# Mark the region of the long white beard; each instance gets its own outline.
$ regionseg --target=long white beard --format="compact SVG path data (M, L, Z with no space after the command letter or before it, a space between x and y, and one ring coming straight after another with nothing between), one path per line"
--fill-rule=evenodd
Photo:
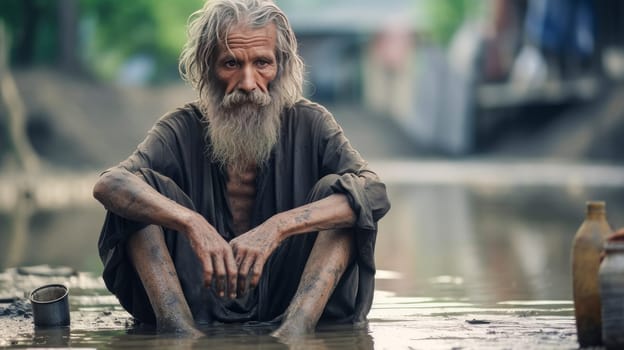
M206 103L205 98L202 104L204 114L208 122L205 138L211 146L208 151L213 160L232 171L240 173L251 165L263 165L269 158L273 148L278 141L281 122L280 115L281 107L271 95L256 91L248 94L240 91L236 91L223 97L220 101L213 96L219 96L209 91L208 96L213 95L212 102Z

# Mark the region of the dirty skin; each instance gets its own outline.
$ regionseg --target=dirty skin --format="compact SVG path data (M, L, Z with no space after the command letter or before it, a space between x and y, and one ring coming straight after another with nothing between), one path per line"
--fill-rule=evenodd
M286 342L314 332L315 327L330 297L337 285L353 255L353 235L351 230L329 230L319 232L317 238L303 272L301 280L292 302L287 310L282 325L271 335Z
M130 219L154 223L130 237L128 244L129 254L148 296L156 317L158 331L184 333L194 336L200 336L183 293L164 239L162 226L186 234L204 269L204 279L207 287L214 286L217 295L224 296L226 291L234 291L229 297L241 296L257 286L266 260L283 240L292 235L320 231L300 280L299 288L286 313L283 324L273 335L282 338L312 333L329 298L344 271L351 256L353 235L350 230L334 230L338 227L351 227L355 221L355 216L345 196L335 194L312 203L278 214L256 227L239 235L227 243L204 218L158 193L139 176L126 171L120 170L104 174L94 189L94 196L106 205L108 209ZM251 170L242 177L227 176L236 183L227 182L228 198L235 208L232 212L234 222L242 223L236 231L247 229L250 211L255 198L255 171Z
M147 226L146 228L133 234L129 240L129 253L154 309L157 323L157 329L159 333L171 333L194 337L200 337L204 334L196 329L193 318L178 281L178 277L170 257L166 252L166 247L161 229L155 226ZM164 271L166 274L159 274L158 271Z

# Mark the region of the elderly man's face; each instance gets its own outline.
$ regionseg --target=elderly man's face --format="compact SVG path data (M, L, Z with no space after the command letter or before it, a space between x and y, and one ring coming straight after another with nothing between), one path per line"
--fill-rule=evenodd
M217 78L224 86L226 95L238 90L247 93L257 91L268 94L269 85L276 77L278 68L275 55L276 41L276 27L272 24L263 28L253 29L246 26L237 26L232 29L227 38L230 51L224 45L220 46L215 70Z

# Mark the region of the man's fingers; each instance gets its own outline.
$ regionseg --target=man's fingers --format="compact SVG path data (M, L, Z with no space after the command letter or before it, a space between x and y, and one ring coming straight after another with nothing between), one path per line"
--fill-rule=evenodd
M225 264L227 272L227 279L228 287L227 291L230 299L236 299L238 269L233 253L228 249L224 257L225 261Z
M238 270L238 296L240 297L244 295L247 291L248 278L250 269L253 262L252 258L248 256L243 257Z
M216 292L219 297L225 297L226 272L225 265L223 259L223 255L214 255L212 261L213 259L214 272L215 282L215 286Z
M238 255L240 255L238 251L238 246L235 242L236 239L230 241L229 244L234 257L237 264L238 264L240 259L242 258Z
M203 269L204 285L208 288L210 288L212 284L212 280L214 271L213 267L212 258L207 258L209 259L202 259Z
M249 288L252 289L256 287L258 285L259 281L263 268L264 263L264 259L258 258L254 263L252 268L251 271L251 280Z

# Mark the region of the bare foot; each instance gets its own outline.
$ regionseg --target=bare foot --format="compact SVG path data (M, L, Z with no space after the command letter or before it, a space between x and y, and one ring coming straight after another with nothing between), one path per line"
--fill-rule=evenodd
M271 337L272 336L281 340L286 341L290 340L303 338L314 333L314 326L309 325L309 323L301 321L302 320L296 321L285 319L281 325L278 329L271 333Z
M299 327L295 327L290 324L284 324L270 335L276 338L279 342L286 345L291 350L303 350L310 349L323 350L329 349L322 338L317 338L314 334L314 329L309 330Z
M157 332L161 334L169 334L192 338L200 338L206 335L200 331L195 327L193 323L177 319L168 319L166 320L158 320Z

